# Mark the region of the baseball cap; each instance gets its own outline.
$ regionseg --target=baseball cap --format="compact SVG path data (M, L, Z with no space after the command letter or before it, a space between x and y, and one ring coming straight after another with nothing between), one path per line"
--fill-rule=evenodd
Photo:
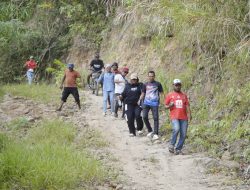
M129 72L129 68L128 67L124 67L122 70L123 72L127 72L128 73Z
M74 64L70 63L66 65L68 66L66 67L70 68L74 68Z
M181 80L179 79L174 79L173 84L181 84Z
M34 56L30 56L30 59L34 59Z
M138 77L137 73L132 73L130 77L131 80L136 79L138 79Z

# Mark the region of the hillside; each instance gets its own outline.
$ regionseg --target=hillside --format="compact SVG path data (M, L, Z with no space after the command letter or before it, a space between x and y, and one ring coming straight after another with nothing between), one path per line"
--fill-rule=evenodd
M74 62L85 77L87 70L87 66L96 51L100 51L101 56L105 63L118 62L120 66L128 66L131 72L138 72L141 81L145 81L149 70L156 70L157 79L163 84L166 93L172 90L172 82L174 78L180 78L183 82L183 90L190 96L193 119L188 132L188 148L190 153L202 152L223 162L234 161L238 162L237 175L249 184L250 171L249 167L250 161L250 3L246 0L135 0L113 0L101 1L83 0L67 1L19 0L11 2L4 0L0 2L0 63L0 79L2 84L11 83L20 83L24 81L24 73L23 64L30 55L34 55L39 64L39 68L36 74L37 81L54 83L59 80L57 71L61 72L62 68L55 64L55 58L63 63ZM161 134L168 140L170 130L170 125L166 112L162 118ZM222 171L226 168L214 167L212 173Z

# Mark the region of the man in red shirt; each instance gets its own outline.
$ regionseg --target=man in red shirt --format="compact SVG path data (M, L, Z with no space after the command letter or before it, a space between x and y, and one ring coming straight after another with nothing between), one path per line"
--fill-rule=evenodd
M30 56L30 60L25 63L25 66L27 70L26 75L28 80L28 84L31 85L34 77L34 70L37 66L36 62L35 61L33 56Z
M190 122L191 118L191 112L189 104L189 101L186 94L184 94L181 90L181 82L178 78L173 81L173 85L174 91L169 93L166 97L165 100L165 107L170 110L170 117L172 124L172 136L169 147L169 151L172 153L178 154L182 154L181 150L182 150L186 136L188 125L188 119ZM178 143L176 147L175 146L177 139L177 138L179 134L180 134Z
M77 78L80 78L80 76L79 72L76 71L72 68L74 68L74 64L68 64L67 66L68 68L65 72L60 88L63 89L62 96L61 100L62 100L60 107L56 110L61 112L63 104L66 102L69 95L72 94L79 108L80 109L81 109L80 102L79 94L78 91L76 81Z

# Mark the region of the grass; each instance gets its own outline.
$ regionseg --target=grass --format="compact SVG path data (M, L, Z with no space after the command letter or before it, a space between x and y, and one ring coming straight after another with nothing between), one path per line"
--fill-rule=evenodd
M46 103L50 103L56 101L58 101L58 99L60 96L60 89L57 87L53 85L44 85L46 84L36 85L18 84L14 84L12 85L7 85L3 86L3 91L6 93L8 93L14 96L18 96L32 99L38 101Z
M86 187L103 182L107 178L106 173L100 163L92 158L92 157L85 152L79 151L72 146L73 141L75 137L76 131L73 125L59 120L53 121L44 121L36 127L32 127L24 138L20 139L14 139L0 133L0 189L62 189L76 189L80 186Z

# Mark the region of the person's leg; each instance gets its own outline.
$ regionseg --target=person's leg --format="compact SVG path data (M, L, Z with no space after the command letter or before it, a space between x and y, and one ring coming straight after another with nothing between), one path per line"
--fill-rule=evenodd
M180 124L180 137L178 143L176 147L176 150L181 150L183 147L185 140L187 132L188 125L188 121L186 120L179 120Z
M130 135L131 134L134 134L136 137L136 132L134 122L135 118L134 107L133 105L127 105L126 113L126 117L129 130Z
M71 92L74 98L76 103L77 103L79 109L81 109L80 101L78 89L76 88L72 88L72 91Z
M110 109L111 108L111 104L109 94L108 95L107 103L108 103L107 109Z
M135 115L137 127L137 131L141 131L143 128L143 121L141 115L142 108L141 110L140 106L136 106L135 109Z
M107 109L107 104L108 96L108 92L104 90L103 93L103 112L106 113Z
M118 100L120 94L116 93L115 95L114 102L114 109L115 117L118 117L118 111L119 107Z
M158 135L159 125L159 117L158 106L151 106L152 116L153 114L154 126L154 134Z
M150 106L144 105L143 108L143 120L147 128L149 133L153 132L152 131L151 125L150 125L148 117L149 109L150 111Z
M125 114L125 104L123 100L122 102L122 118L124 118Z
M31 85L32 83L33 76L32 78L32 76L33 72L29 71L26 72L26 73L28 81L28 84Z
M61 100L61 104L57 110L57 111L61 111L64 103L66 102L68 97L70 93L70 90L68 88L64 88L62 94Z
M111 105L111 113L114 113L114 91L110 91L109 94L109 98Z
M87 84L90 85L90 78L92 74L93 73L89 73L87 77Z
M170 145L175 146L178 134L179 134L180 128L180 123L178 119L174 119L173 121L172 119L172 136L170 141Z

